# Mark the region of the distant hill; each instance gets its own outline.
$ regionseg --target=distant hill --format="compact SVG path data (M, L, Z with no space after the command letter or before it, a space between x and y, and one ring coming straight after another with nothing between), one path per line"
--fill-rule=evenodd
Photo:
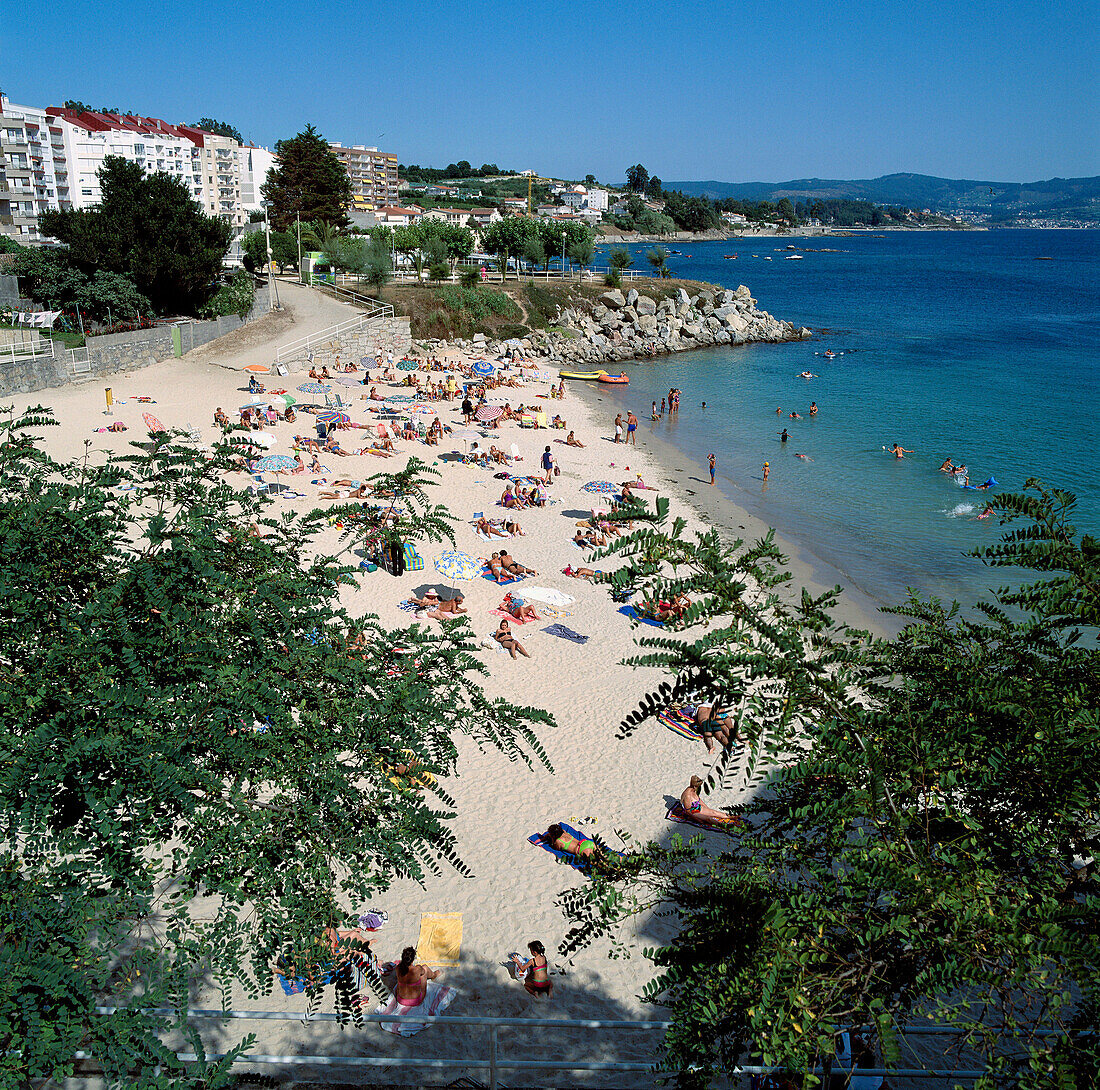
M787 197L793 201L831 198L865 200L881 205L907 207L949 213L964 211L987 213L998 222L1020 217L1100 221L1100 177L1065 179L1058 178L1028 183L948 179L917 174L899 173L873 179L839 180L813 178L779 182L666 181L663 188L715 199L732 198L747 201L774 201Z

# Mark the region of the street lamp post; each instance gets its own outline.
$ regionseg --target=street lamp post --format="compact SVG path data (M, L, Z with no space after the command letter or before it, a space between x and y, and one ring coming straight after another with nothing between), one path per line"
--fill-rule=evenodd
M299 281L302 282L302 263L301 240L300 211L296 213L297 236L298 264Z
M566 262L566 233L563 229L562 236L562 279L565 280Z
M266 256L267 275L269 292L269 309L274 311L278 302L277 287L273 286L270 233L269 214L270 202L266 201L263 204L265 220Z

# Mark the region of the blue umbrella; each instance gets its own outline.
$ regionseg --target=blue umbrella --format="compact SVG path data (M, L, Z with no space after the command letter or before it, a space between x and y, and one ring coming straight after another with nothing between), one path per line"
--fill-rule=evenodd
M416 397L408 395L399 395L386 396L386 401L398 404L411 404L418 400Z
M471 369L474 373L484 377L492 376L495 372L496 368L494 364L488 361L480 360L473 364Z
M620 490L614 483L607 481L591 481L582 486L583 491L594 494L614 494Z
M309 394L323 394L331 391L331 386L314 381L307 381L296 388L301 392Z
M407 359L403 359L396 364L396 369L405 372L411 372L419 369L419 365L418 361Z
M434 560L434 566L441 575L450 580L461 580L468 581L478 577L482 569L482 563L468 554L454 550L447 550Z

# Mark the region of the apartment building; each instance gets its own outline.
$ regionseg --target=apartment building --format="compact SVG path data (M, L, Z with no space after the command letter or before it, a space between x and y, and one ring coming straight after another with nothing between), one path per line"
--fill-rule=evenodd
M276 156L266 148L249 145L241 145L237 151L241 191L241 207L244 214L261 210L263 199L261 190L270 172L275 168Z
M346 170L351 183L352 195L349 211L376 211L387 205L396 205L398 198L398 162L396 156L380 152L377 147L358 145L346 147L338 143L334 143L329 146Z
M12 103L0 94L0 233L25 245L42 241L37 224L38 215L45 211L71 207L69 172L59 127L51 125L46 110Z
M195 145L192 154L193 164L199 168L198 176L201 186L200 202L207 215L224 217L234 227L241 227L246 219L242 204L240 163L238 157L241 146L235 139L188 128L187 133Z

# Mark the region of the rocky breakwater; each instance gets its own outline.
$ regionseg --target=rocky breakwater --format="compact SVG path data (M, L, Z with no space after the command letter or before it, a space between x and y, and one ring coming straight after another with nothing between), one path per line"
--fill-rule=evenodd
M691 294L681 286L658 300L635 290L610 289L591 301L577 301L558 312L549 329L534 331L520 341L527 353L562 363L609 363L717 345L738 345L757 342L778 343L809 338L812 331L776 318L761 310L744 284L733 291L710 287ZM494 355L506 350L507 344L477 333L470 341L460 340L452 343L462 350ZM430 340L424 346L429 352L448 343Z

